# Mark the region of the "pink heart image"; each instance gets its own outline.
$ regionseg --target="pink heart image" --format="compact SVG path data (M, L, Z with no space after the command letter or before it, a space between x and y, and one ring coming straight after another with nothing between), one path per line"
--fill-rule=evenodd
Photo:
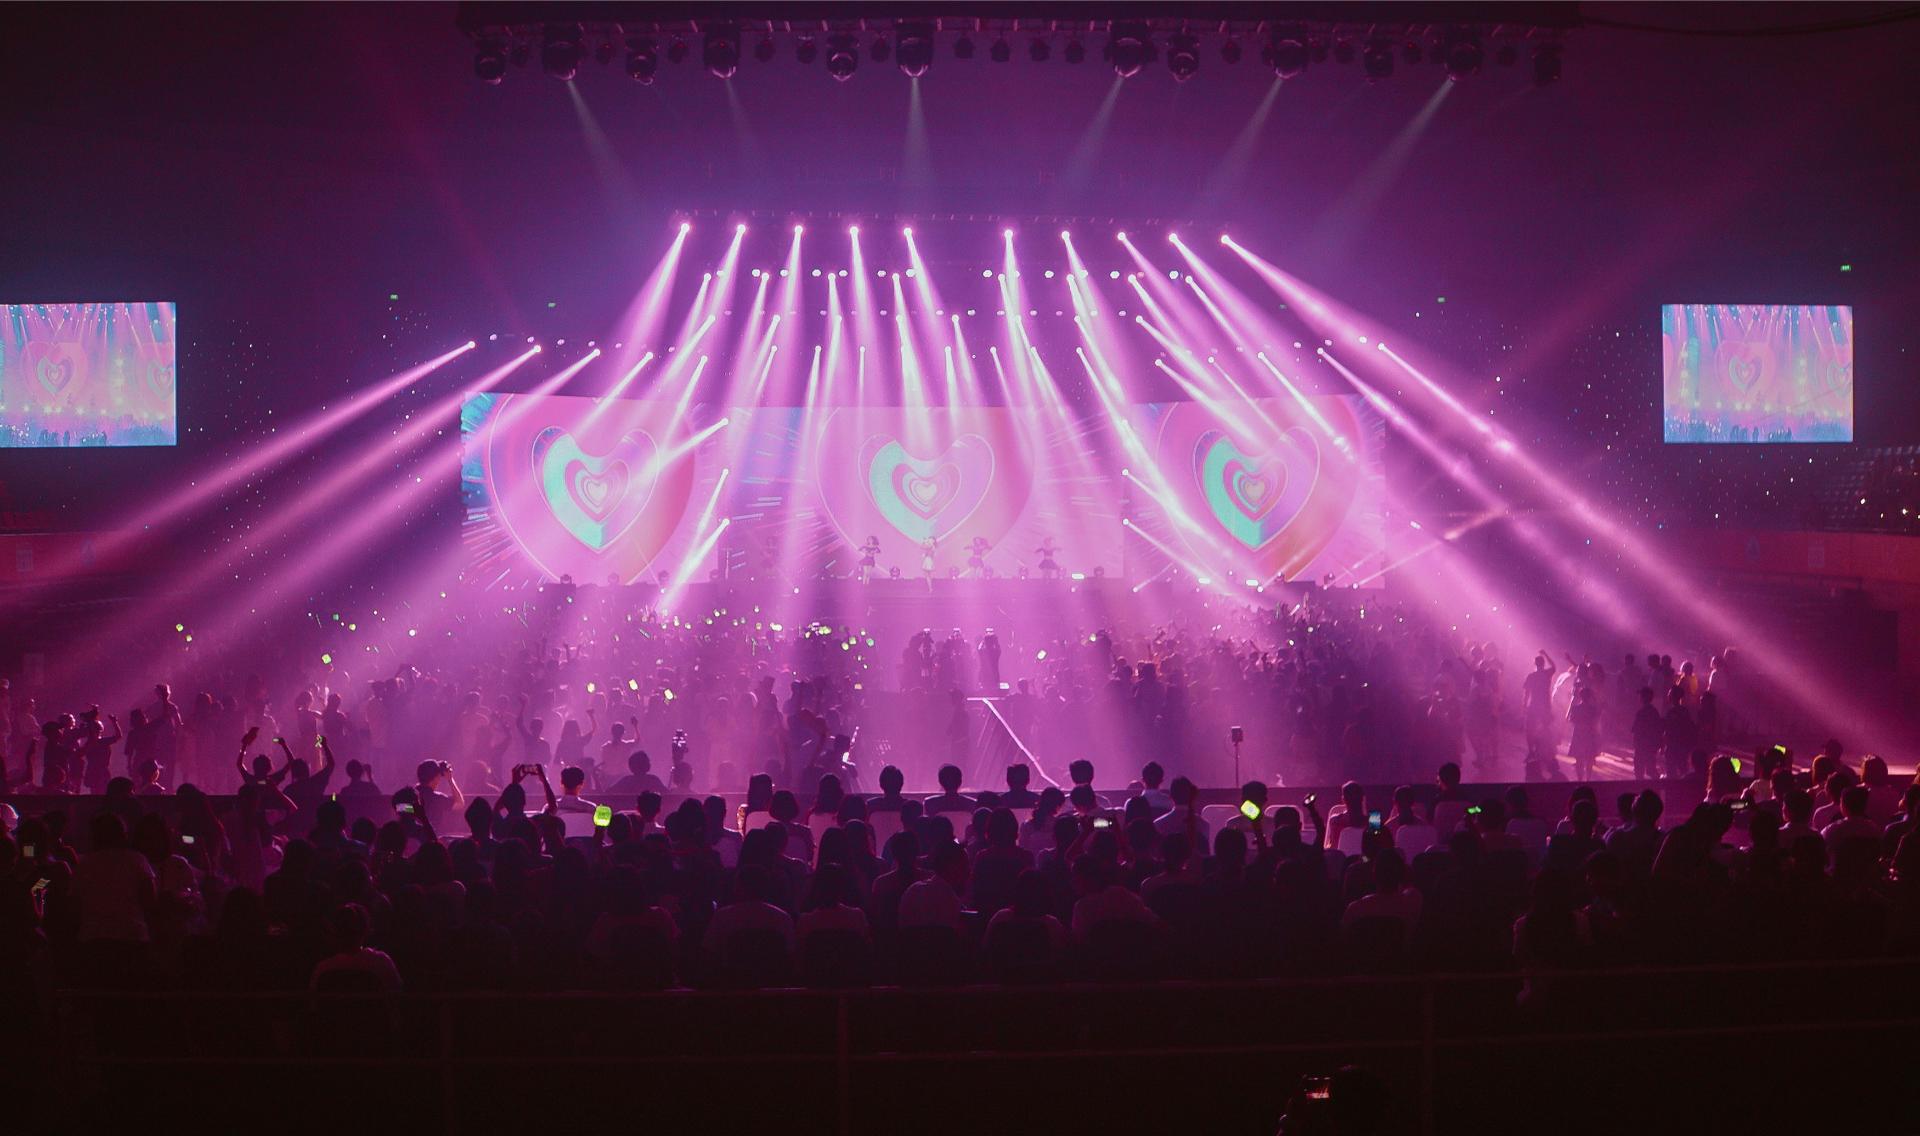
M38 378L41 384L49 393L57 394L64 390L73 378L73 368L71 359L41 359L38 365Z
M79 397L87 373L86 358L80 344L67 341L31 340L24 345L20 356L48 398Z
M625 493L628 478L624 463L610 463L603 475L592 474L583 464L575 463L570 467L570 484L576 498L594 519L604 519Z
M1762 369L1758 360L1736 357L1728 359L1728 376L1731 383L1743 394L1750 394L1760 375Z
M942 511L958 494L962 475L957 466L950 464L941 465L932 477L922 477L904 463L894 467L895 488L904 502L921 517L930 519Z
M164 399L171 395L174 386L175 366L172 361L163 361L155 359L148 362L146 375L148 384L154 393Z
M610 573L632 582L694 540L688 515L700 449L676 451L688 428L671 403L605 401L586 397L505 395L497 399L467 445L478 458L494 517L528 559L550 578L603 579Z
M823 511L848 546L857 548L871 537L882 542L881 560L918 566L922 557L920 543L930 537L944 547L935 557L946 565L944 546L960 547L978 537L997 547L1018 522L1031 497L1035 463L1029 442L1006 407L836 407L821 424L814 469Z
M1273 485L1267 476L1252 472L1240 459L1236 458L1227 463L1224 474L1227 491L1239 509L1250 519L1258 520L1272 508L1278 496L1272 492Z
M1368 473L1361 463L1348 459L1331 435L1341 436L1352 451L1359 452L1364 433L1352 404L1343 397L1313 397L1320 421L1313 420L1292 399L1262 399L1256 404L1262 416L1281 430L1276 439L1268 429L1265 450L1249 454L1246 421L1228 421L1202 402L1169 404L1160 420L1154 450L1160 478L1181 509L1213 531L1207 538L1180 524L1172 529L1203 565L1250 579L1298 578L1317 566L1316 559L1335 539L1365 493Z

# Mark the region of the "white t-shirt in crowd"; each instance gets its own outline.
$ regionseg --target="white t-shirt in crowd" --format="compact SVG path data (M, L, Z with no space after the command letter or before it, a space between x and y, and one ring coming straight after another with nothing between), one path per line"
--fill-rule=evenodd
M936 875L922 880L907 888L900 901L897 922L903 928L922 926L945 926L959 932L963 926L963 903L952 887L942 878Z
M795 944L794 920L787 913L776 906L755 900L743 900L722 907L716 911L709 922L704 941L705 948L711 952L719 952L733 934L746 930L771 930L781 937L790 952Z
M1867 817L1840 818L1821 829L1821 835L1830 848L1840 841L1852 839L1864 839L1879 840L1883 834L1883 826Z
M1341 926L1343 931L1359 920L1374 918L1389 918L1401 920L1410 930L1417 922L1423 906L1423 896L1414 887L1404 885L1393 893L1373 893L1360 897L1347 905L1342 915Z
M1078 938L1085 938L1096 924L1113 921L1126 921L1144 923L1158 923L1158 918L1138 895L1121 885L1112 884L1077 900L1072 910L1072 932Z
M796 929L798 938L803 942L810 935L819 931L850 931L864 938L870 937L869 925L865 913L860 908L844 904L836 904L830 907L817 908L802 914L798 917Z

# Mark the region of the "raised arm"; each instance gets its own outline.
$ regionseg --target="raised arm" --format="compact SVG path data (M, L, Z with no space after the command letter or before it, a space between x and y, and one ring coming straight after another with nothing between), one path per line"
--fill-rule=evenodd
M291 766L294 756L288 743L283 736L276 736L273 740L283 754L283 763L280 769L270 774L268 778L269 783L277 786L287 778L291 770Z
M557 812L557 802L551 787L550 781L546 773L544 765L536 765L534 768L538 776L545 796L546 804L543 812L551 814Z
M236 768L240 776L242 785L253 783L254 779L246 764L247 752L258 735L258 727L252 727L245 733L240 741L238 751L236 755Z

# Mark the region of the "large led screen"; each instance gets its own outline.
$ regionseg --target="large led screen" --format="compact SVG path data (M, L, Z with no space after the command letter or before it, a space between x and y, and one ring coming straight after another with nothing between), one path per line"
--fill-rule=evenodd
M720 407L586 397L478 394L462 410L462 478L469 574L483 584L511 586L566 576L579 583L703 580L716 571L792 581L867 573L881 577L1033 577L1049 572L1139 580L1179 568L1218 580L1376 582L1383 557L1380 417L1357 398L1263 399L1222 407L1193 402L1133 405L1126 425L1023 406Z
M115 303L0 304L0 447L25 448L173 445L176 441L176 305L162 302Z
M1668 443L1755 443L1850 442L1853 438L1853 314L1850 306L1679 304L1663 306L1664 436Z

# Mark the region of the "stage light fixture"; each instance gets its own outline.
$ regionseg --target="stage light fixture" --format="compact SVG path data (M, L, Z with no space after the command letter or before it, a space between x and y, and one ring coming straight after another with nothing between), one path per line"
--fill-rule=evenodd
M1078 37L1069 40L1063 51L1063 59L1070 64L1079 64L1085 61L1086 50L1083 42Z
M1351 64L1356 59L1356 48L1350 40L1342 39L1335 42L1332 49L1333 60L1340 64Z
M1562 49L1559 43L1543 43L1535 47L1532 60L1534 84L1541 87L1547 86L1559 80L1562 74Z
M475 77L480 81L490 85L496 85L503 81L508 65L506 43L498 38L482 39L477 45L474 64Z
M729 79L736 73L740 57L740 37L737 27L730 25L719 25L708 31L703 44L703 63L707 71L716 78Z
M1117 74L1123 78L1135 77L1157 54L1151 42L1151 31L1146 23L1138 21L1122 21L1114 23L1106 49L1106 56Z
M1036 63L1044 63L1050 58L1051 48L1048 40L1037 38L1030 42L1029 51L1030 59Z
M655 79L659 62L657 47L651 36L634 36L627 40L627 54L625 62L625 71L630 78L640 83L650 85Z
M545 26L541 52L542 67L548 75L563 81L570 81L576 76L582 53L583 31L579 24L553 23Z
M1364 73L1371 80L1383 80L1391 77L1395 64L1393 45L1391 41L1384 37L1377 37L1369 41L1361 56Z
M891 41L884 36L880 36L875 39L870 46L870 56L875 63L883 63L887 61L891 53Z
M825 65L829 74L838 81L845 81L851 78L856 71L859 61L858 45L854 35L842 33L831 37L828 43Z
M670 42L667 54L667 59L670 64L678 65L684 62L688 56L690 50L684 39L677 36Z
M796 61L804 65L810 65L818 59L819 49L818 43L809 37L800 41L796 49Z
M1270 62L1278 76L1283 79L1292 79L1304 73L1310 61L1310 52L1304 33L1298 28L1276 29L1269 51Z
M1004 35L995 40L989 50L990 59L996 63L1008 63L1011 58L1011 45Z
M614 54L614 43L609 39L603 39L596 43L594 51L594 58L597 65L606 66L611 62Z
M1501 43L1495 52L1495 62L1502 67L1512 67L1518 60L1518 49L1512 42Z
M1421 45L1417 40L1409 39L1403 46L1402 55L1405 62L1410 65L1415 65L1421 63L1424 55Z
M776 57L776 46L772 38L768 36L761 39L756 45L754 52L755 59L762 64L769 63Z
M531 57L531 44L523 39L515 42L509 52L509 59L515 67L526 67Z
M897 63L900 70L910 78L918 78L924 75L932 64L934 56L934 29L930 23L916 21L901 24L896 33L898 38Z
M1199 45L1197 39L1189 34L1182 33L1169 38L1166 57L1168 69L1177 82L1184 82L1190 79L1198 72L1200 65Z
M953 48L954 58L962 60L969 60L974 57L976 49L975 41L967 34L963 32L955 42Z
M1223 42L1220 50L1222 62L1229 65L1238 63L1242 57L1242 48L1238 40L1234 38L1229 38Z
M1449 38L1446 54L1446 69L1449 80L1458 82L1479 72L1484 59L1484 52L1477 34L1470 29L1463 28L1455 31Z

